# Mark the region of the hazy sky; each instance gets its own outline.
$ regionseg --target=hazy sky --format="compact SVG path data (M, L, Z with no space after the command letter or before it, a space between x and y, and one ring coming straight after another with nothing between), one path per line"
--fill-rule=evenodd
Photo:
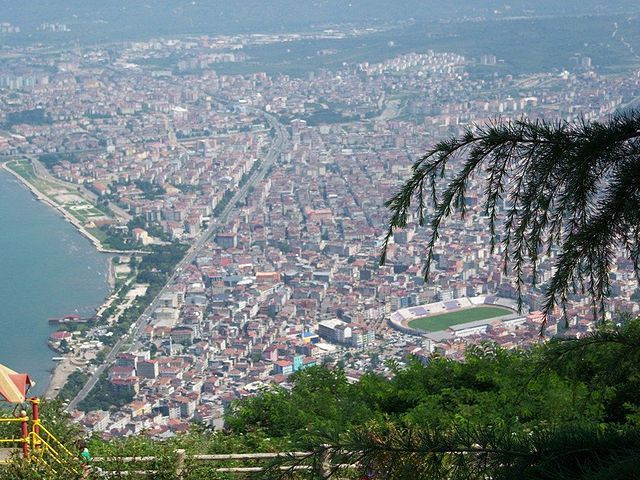
M269 31L335 22L397 21L412 18L422 21L481 14L496 15L512 15L533 14L637 12L640 8L636 0L612 0L605 2L594 0L524 0L500 1L476 0L341 0L197 0L191 1L175 0L0 0L0 20L15 23L25 28L37 26L41 22L65 22L79 29L83 27L115 34L127 34L137 31L141 33L187 33L191 30L226 33L245 30Z

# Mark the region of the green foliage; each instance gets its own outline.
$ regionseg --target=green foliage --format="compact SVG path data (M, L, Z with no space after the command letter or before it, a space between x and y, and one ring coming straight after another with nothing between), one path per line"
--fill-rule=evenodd
M121 407L129 403L133 400L133 392L117 391L114 388L108 381L106 374L103 374L93 389L89 393L86 398L79 403L78 409L83 411L102 410L108 410L114 407Z
M131 231L136 228L141 228L146 230L150 235L154 237L159 238L165 241L170 241L169 235L164 231L160 225L156 224L151 224L146 221L142 216L137 216L128 222L127 226L130 232Z
M57 472L53 472L50 467L57 462L52 462L50 457L47 457L50 462L51 466L39 465L25 461L20 454L20 445L3 444L3 447L13 447L19 449L7 465L0 465L0 478L10 480L27 480L63 478L70 480L80 479L82 474L79 461L76 465L74 457L70 458L63 456L59 458L66 464L71 460L73 468L77 470L77 475L67 470L63 473L61 467L56 463ZM61 402L57 400L47 400L40 403L40 418L44 426L64 445L75 455L75 444L83 435L81 428L76 424L71 422L69 416L63 411ZM20 425L16 423L0 423L0 437L5 438L13 438L20 437ZM3 416L12 416L19 413L19 408L25 408L31 414L30 408L23 406L17 406L13 412L6 410L0 413ZM47 436L45 433L45 441Z
M87 374L79 371L76 371L70 374L65 384L59 392L57 397L64 400L69 400L75 397L76 395L82 388L89 378Z
M2 469L2 478L6 480L44 480L50 477L47 469L43 467L34 466L31 462L26 461L20 457L16 457L14 460Z
M144 198L147 199L152 200L162 196L166 193L165 189L161 186L148 181L142 180L136 180L134 183L143 193Z
M233 432L262 431L271 436L283 437L302 442L325 432L341 433L353 427L376 419L393 418L409 425L448 428L461 421L480 426L517 425L522 429L543 421L559 424L575 421L600 421L604 419L600 395L590 391L586 382L579 383L554 371L547 371L543 376L539 372L539 359L545 356L544 349L537 349L533 352L509 352L489 344L470 348L464 363L436 356L425 366L415 361L410 362L407 368L396 371L392 380L373 374L364 375L355 385L348 382L343 372L316 367L296 373L292 378L293 389L272 388L256 396L238 401L227 411L226 424Z
M46 168L50 169L65 160L74 163L78 163L78 158L73 154L51 153L48 153L39 155L38 159Z
M151 252L145 255L139 263L132 259L130 266L137 271L135 282L149 285L144 295L133 300L132 304L121 313L116 324L111 329L112 335L99 338L107 345L112 345L122 336L126 334L131 326L140 316L165 283L171 273L184 254L186 247L180 243L159 246L155 245L151 246ZM115 313L119 302L115 302L102 313L101 319L107 319ZM129 290L127 286L121 286L117 293L118 300L122 301ZM98 352L98 356L104 356L104 352Z
M292 249L292 248L289 243L281 241L276 241L275 244L280 251L285 254L291 253Z
M55 434L55 435L62 443L75 442L80 434L81 428L76 424L71 423L67 414L63 412L62 402L59 400L47 400L40 403L40 417L44 425ZM0 436L3 438L11 438L20 437L20 423L8 423L2 422L0 425ZM19 415L21 409L30 410L30 405L18 405L11 409L7 408L5 403L5 408L0 409L0 416L4 417L16 415Z
M174 267L185 254L187 247L181 244L171 244L169 245L154 245L152 248L152 253L144 255L138 267L138 272L151 272L155 271L167 275L171 273Z
M243 175L239 183L240 187L244 186L254 173L259 169L262 162L260 160L256 160L249 171L244 174Z
M213 215L215 216L219 216L223 211L229 202L233 197L234 193L232 190L226 190L225 193L220 201L216 206L213 211Z
M39 125L48 124L52 123L51 119L46 114L45 110L40 108L8 113L6 116L6 121L4 125L5 128L10 128L14 125L24 124Z
M100 242L107 248L124 251L138 249L142 247L140 243L136 241L130 233L118 230L108 225L104 225L98 228L104 234L104 238Z
M619 325L605 325L593 334L577 340L557 339L527 351L506 351L492 344L484 344L468 349L464 363L436 356L426 365L413 361L404 369L395 368L391 379L371 374L364 375L356 384L348 384L340 371L331 372L318 367L293 376L291 391L275 388L236 403L228 412L226 424L234 434L250 430L289 440L299 450L313 450L319 458L329 448L336 463L359 463L363 471L372 470L388 479L521 478L636 478L638 466L633 461L640 453L640 394L638 368L640 357L640 319L622 318Z
M99 462L99 466L102 470L113 472L116 477L127 475L127 479L131 476L126 474L130 471L143 471L150 470L154 473L133 474L133 478L140 479L152 479L167 480L176 478L176 454L173 447L167 442L154 442L142 436L129 439L116 440L105 442L96 437L92 438L88 444L89 451L93 457L105 457L106 461ZM149 462L138 461L122 463L121 457L143 457L146 456L154 456L156 460Z
M637 414L640 403L640 372L638 368L640 364L640 320L624 316L619 319L619 325L606 324L593 334L578 340L553 340L546 347L546 355L539 364L540 371L558 371L563 377L573 379L576 384L586 385L592 396L600 398L603 422L621 424L629 421L639 426Z
M215 472L216 467L237 467L258 466L260 462L242 461L230 461L204 462L191 459L189 455L200 454L247 453L284 451L292 448L287 443L269 438L261 433L252 433L240 435L212 431L195 423L188 432L161 442L140 436L106 442L94 436L88 445L93 457L107 457L109 461L102 461L98 464L104 470L120 473L135 470L151 470L155 472L145 475L138 475L133 478L166 479L176 479L176 450L182 449L186 452L184 480L210 479L215 480L229 480L239 478L236 474ZM137 461L125 464L119 458L127 456L143 457L150 456L157 457L152 461Z
M319 432L340 432L349 426L363 422L375 416L375 412L368 406L358 391L358 387L349 384L343 372L339 370L332 371L321 367L312 367L296 373L292 376L294 386L291 391L276 387L263 391L259 395L238 401L229 410L225 424L232 431L238 433L256 431L260 431L270 436L284 438L294 441L300 441Z
M518 480L529 479L634 479L640 472L637 456L640 451L640 433L637 429L601 427L580 427L537 429L524 433L501 428L479 429L468 425L446 430L405 427L392 424L360 427L351 432L340 445L331 448L342 463L360 463L364 471L374 472L374 476L392 480L414 479L419 480L445 479L449 480L484 479Z
M392 365L393 375L389 377L366 373L358 382L350 383L342 371L316 367L297 372L291 377L292 389L273 387L233 403L226 414L226 432L216 432L195 424L189 432L160 442L140 436L114 441L90 440L91 455L111 459L100 464L101 468L118 472L126 470L152 470L156 473L133 478L175 478L176 449L187 450L186 478L232 479L213 470L222 466L250 466L258 463L230 461L209 463L188 459L190 454L311 451L314 457L296 461L288 457L274 462L262 478L316 478L314 473L298 471L295 477L276 468L282 464L318 462L329 451L333 468L338 464L357 464L359 472L375 472L376 478L442 480L477 478L510 479L572 479L637 478L640 449L640 377L637 366L640 360L640 320L622 316L616 325L607 325L580 339L555 339L526 351L507 351L488 343L469 348L464 363L434 355L427 366L412 360L403 369ZM45 422L69 445L82 436L61 412L58 403L45 402L42 409ZM118 459L124 456L156 456L155 461L126 464ZM346 478L358 472L336 471L338 478ZM42 478L35 476L17 476L8 478Z
M182 193L194 193L201 194L202 192L202 186L198 185L184 184L176 184L175 187L179 189Z

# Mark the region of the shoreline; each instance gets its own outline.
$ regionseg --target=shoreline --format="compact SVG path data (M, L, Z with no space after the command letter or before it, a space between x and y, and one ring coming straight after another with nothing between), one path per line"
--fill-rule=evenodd
M79 368L86 365L87 361L78 362L77 358L71 354L67 354L59 356L64 359L56 361L48 380L46 388L42 394L42 399L55 399L64 386L67 382L69 376Z
M123 254L131 252L125 252L107 249L102 246L101 242L85 229L76 218L67 212L58 204L39 191L36 187L19 174L8 167L7 162L2 162L2 168L16 179L31 192L36 199L61 214L62 218L72 225L82 236L88 240L99 253ZM54 362L50 374L47 379L41 394L42 398L51 399L55 398L66 382L70 374L74 372L80 365L74 365L74 355L67 354L62 361ZM96 306L95 310L98 311L110 298L114 291L115 283L115 270L113 264L114 255L109 255L106 260L107 264L107 268L105 273L108 292L100 304ZM56 351L47 346L53 357L58 356Z
M7 166L7 162L2 162L2 168L13 176L22 184L30 190L37 200L42 202L52 208L57 212L62 215L63 218L74 226L78 232L91 242L96 250L101 253L124 254L130 254L135 252L123 251L105 248L100 241L94 236L72 215L65 211L63 207L45 195L32 184L18 173Z
M114 261L116 255L130 256L137 254L145 254L150 252L138 250L120 250L105 248L100 241L85 228L80 221L64 209L62 205L47 196L28 180L8 167L8 161L0 161L1 167L12 175L35 196L34 197L57 212L68 222L85 238L90 242L97 252L107 254L107 268L105 274L108 291L101 303L95 309L96 313L113 303L116 284L116 277ZM61 355L51 348L47 347L52 353L52 357L61 356L65 358L60 361L53 361L51 372L43 386L42 398L55 399L72 373L87 363L73 354ZM39 179L46 181L38 173L34 167L35 176ZM33 165L32 160L25 156L28 161Z
M86 361L79 361L74 353L60 354L48 346L49 350L54 353L53 357L58 356L65 358L60 361L55 361L50 374L44 391L42 397L48 399L54 399L67 382L69 376L79 368L87 364ZM115 255L111 255L106 258L107 270L105 274L107 283L109 289L103 300L95 309L95 313L101 312L115 301L114 293L116 292L115 286L116 278L114 263Z

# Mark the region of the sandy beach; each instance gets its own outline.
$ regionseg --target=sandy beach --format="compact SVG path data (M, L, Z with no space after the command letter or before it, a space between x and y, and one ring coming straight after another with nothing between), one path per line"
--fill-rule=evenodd
M49 381L47 388L44 394L44 398L52 399L55 398L68 379L69 375L75 371L76 366L73 365L69 356L65 356L64 360L57 362Z

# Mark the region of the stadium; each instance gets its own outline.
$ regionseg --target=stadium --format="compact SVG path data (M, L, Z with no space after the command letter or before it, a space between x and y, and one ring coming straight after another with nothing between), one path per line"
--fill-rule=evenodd
M389 322L394 329L413 335L426 336L431 338L442 337L445 331L449 331L448 336L455 336L462 337L485 332L490 324L496 321L513 322L524 318L517 313L517 306L514 300L504 298L491 295L486 296L466 297L400 309L391 314Z

